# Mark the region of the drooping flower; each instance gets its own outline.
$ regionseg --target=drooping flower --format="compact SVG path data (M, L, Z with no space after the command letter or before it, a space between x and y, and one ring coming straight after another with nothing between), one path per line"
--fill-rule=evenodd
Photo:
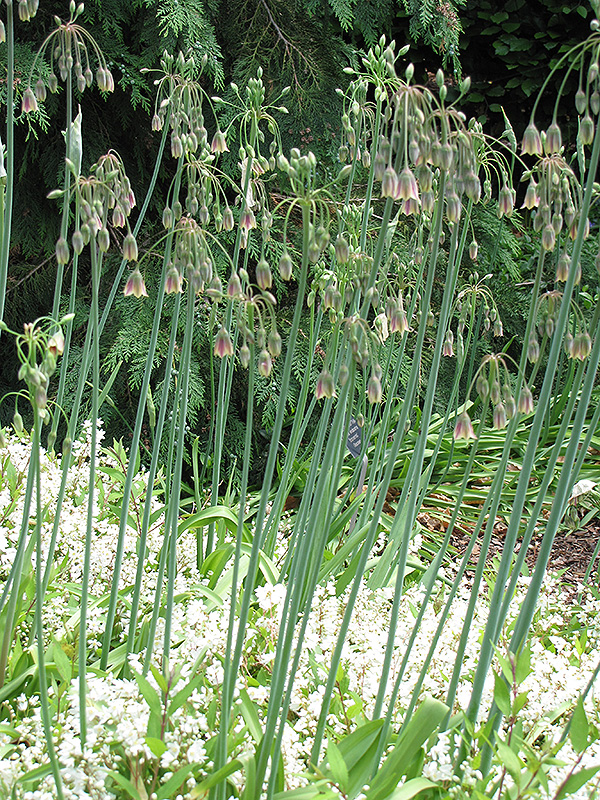
M133 295L137 298L148 296L143 277L138 267L136 267L127 280L124 290L124 295L129 296Z
M527 127L524 134L522 144L522 154L535 155L541 156L543 153L542 143L540 134L533 120Z
M332 398L335 394L335 386L333 378L327 369L323 369L318 378L315 390L315 395L318 400L325 398Z
M213 138L211 145L211 151L214 153L218 153L229 152L229 147L228 149L224 133L218 129Z
M453 434L455 440L459 440L462 439L466 441L470 439L475 439L476 437L469 414L464 410L457 418Z
M374 370L370 376L367 387L367 393L368 399L371 404L375 404L381 402L383 393L380 379Z
M220 358L233 355L233 344L230 336L227 330L222 325L215 338L214 355Z

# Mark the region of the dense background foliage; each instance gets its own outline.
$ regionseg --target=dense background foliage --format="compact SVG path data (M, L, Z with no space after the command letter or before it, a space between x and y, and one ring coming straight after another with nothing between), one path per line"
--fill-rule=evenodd
M231 80L243 85L259 65L264 69L266 91L273 93L290 84L289 117L280 119L285 150L294 145L313 150L325 167L338 160L340 99L335 90L349 82L343 68L355 62L361 49L371 46L383 33L411 46L407 59L414 61L420 81L431 82L439 65L458 78L467 74L473 78L464 111L486 122L489 131L502 135L505 109L518 137L526 126L533 97L541 88L551 66L587 33L590 10L584 5L566 5L553 0L543 2L470 0L454 4L417 0L355 2L348 0L297 0L285 4L268 0L184 0L90 0L82 20L103 48L117 84L109 106L97 92L86 92L81 101L86 137L84 170L111 146L122 155L139 202L150 177L158 140L150 131L155 70L163 50L191 52L198 64L205 60L207 89L228 95ZM49 311L54 281L54 249L59 223L55 202L46 200L44 195L59 185L64 147L60 120L64 118L64 95L59 92L46 102L47 115L32 126L23 119L17 129L18 176L6 319L14 328ZM481 240L480 269L497 275L492 281L508 336L522 334L528 275L527 258L528 245L527 220L497 221L493 209L475 217L476 234ZM126 436L133 410L130 391L138 386L150 327L150 314L121 302L108 322L103 347L104 379L122 362L102 415L111 435ZM211 402L205 367L209 354L206 332L199 326L194 352L196 378L190 392L192 431L202 444L210 434ZM26 83L35 48L54 24L51 13L43 3L35 20L18 28L19 91ZM15 385L17 366L10 340L0 341L0 396ZM78 305L81 322L73 345L82 347L89 300L90 272L84 261L80 266ZM153 207L139 242L144 250L158 237L161 208ZM264 390L256 430L257 452L270 421L269 392ZM559 110L566 140L574 141L575 113L567 102ZM226 445L228 453L238 453L241 441L234 410ZM555 87L550 85L537 116L544 125L551 114ZM293 292L284 295L279 284L280 313L285 317ZM107 292L117 265L108 263L102 290ZM443 407L452 376L442 379L439 403ZM228 168L237 170L237 143L232 142ZM164 189L171 177L168 165L159 178ZM594 279L590 256L583 281ZM2 422L9 418L13 411L6 406L0 410ZM233 407L243 414L243 400L234 398ZM152 386L159 391L163 376L156 374ZM271 186L276 199L279 187Z

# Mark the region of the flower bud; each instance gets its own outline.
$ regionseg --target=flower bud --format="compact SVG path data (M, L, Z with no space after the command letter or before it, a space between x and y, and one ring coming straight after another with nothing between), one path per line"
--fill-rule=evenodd
M382 396L382 388L379 376L373 371L369 379L367 387L367 396L370 403L375 404L381 402Z
M223 212L223 216L222 225L224 231L229 231L233 230L234 224L234 220L233 213L230 207L227 205Z
M338 263L343 264L347 263L349 259L349 246L347 241L342 234L339 234L336 239L334 247L335 251L335 256Z
M552 224L547 224L543 229L541 241L542 247L545 251L552 251L555 246L556 235Z
M23 424L23 420L18 410L15 410L15 413L13 417L13 426L15 431L19 434L23 432L24 428Z
M581 120L579 133L581 141L583 145L588 145L592 144L594 137L594 123L592 119L589 114L585 114L587 115Z
M241 347L239 352L239 356L240 362L243 368L248 368L250 362L251 356L250 350L247 344L245 342Z
M276 327L273 327L270 331L267 344L269 352L273 358L277 357L281 354L282 348L282 339Z
M68 245L65 239L61 236L58 240L55 247L55 251L56 255L57 263L64 265L68 263L70 255Z
M272 360L268 351L264 347L259 355L258 364L258 370L260 375L266 378L268 378L271 373L272 369Z
M389 197L394 198L397 193L398 179L396 173L392 167L388 166L385 170L382 180L381 191L381 197Z
M110 238L108 229L105 226L98 231L97 240L98 246L101 252L107 252L110 246Z
M533 364L537 362L539 358L540 351L539 350L539 344L536 337L532 334L529 340L527 351L527 357L529 361Z
M287 281L291 280L293 263L288 251L285 251L282 256L279 262L279 269L280 275L283 280Z
M483 373L479 372L476 382L476 390L481 399L484 401L486 400L490 393L490 386L488 381Z
M261 258L258 263L256 269L256 280L259 287L263 291L271 288L272 284L272 274L268 262L263 258Z

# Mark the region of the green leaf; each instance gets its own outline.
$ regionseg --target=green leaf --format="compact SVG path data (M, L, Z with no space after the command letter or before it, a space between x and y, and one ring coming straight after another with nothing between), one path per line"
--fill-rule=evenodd
M582 753L588 745L589 737L589 726L583 705L582 697L579 697L571 718L571 724L569 732L569 737L574 750L578 753Z
M505 680L501 675L494 673L494 701L503 715L509 716L511 711L511 705L510 690Z
M531 668L530 649L529 645L526 645L518 656L517 658L515 670L515 678L517 685L520 685L528 676L531 672Z
M171 715L185 703L196 688L201 684L204 679L204 675L200 672L190 680L187 685L177 692L168 706L168 714Z
M370 778L376 765L375 760L377 753L380 735L384 720L373 720L366 723L338 742L338 749L347 765L351 765L349 771L349 789L348 794L349 798L353 798L359 793Z
M329 765L331 776L344 795L348 793L349 779L349 773L345 762L337 746L333 741L329 741L327 749L327 758Z
M367 800L386 800L395 789L421 747L434 732L442 721L448 712L447 705L428 696L420 705L399 736L393 750L375 776L369 789L366 793Z
M250 733L256 743L260 742L263 736L263 732L257 710L247 691L243 688L240 692L241 710L243 718Z
M143 799L135 785L129 780L116 771L109 771L108 774L120 787L126 791L129 797L133 798L133 800L143 800Z
M240 770L243 766L242 762L238 759L234 759L216 772L210 775L193 789L190 796L193 800L198 797L205 796L211 788L223 782L230 775Z
M496 742L497 751L501 762L506 768L517 785L517 787L520 783L521 772L523 768L523 763L516 753L505 743L499 739Z
M157 692L151 685L148 680L141 675L136 673L134 673L135 678L141 693L148 705L151 712L160 716L162 713L162 708L161 701Z
M176 771L160 788L156 794L157 800L169 800L176 795L177 791L185 781L189 773L199 764L187 764Z
M436 788L436 784L429 780L421 777L416 777L408 781L394 791L389 800L409 800L419 793L428 789Z
M55 641L53 644L53 660L55 665L62 680L67 683L70 683L72 676L72 665L61 646L60 643Z
M565 797L576 792L592 778L594 777L600 768L600 764L592 767L584 768L570 776L563 785L555 796L555 800L561 800Z
M161 739L155 737L147 736L145 738L145 742L148 746L153 754L158 758L160 758L166 750L167 748L165 744Z

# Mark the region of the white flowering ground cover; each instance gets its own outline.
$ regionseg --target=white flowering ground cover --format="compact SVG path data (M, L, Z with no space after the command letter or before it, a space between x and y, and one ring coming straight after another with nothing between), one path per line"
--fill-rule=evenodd
M169 702L163 698L160 656L163 630L159 619L153 667L147 681L166 705L194 679L194 688L182 702L173 704L160 739L148 736L149 708L148 693L134 675L142 673L142 653L130 657L130 678L100 671L92 660L88 675L86 748L81 751L76 673L77 610L86 520L86 497L90 452L88 439L73 444L74 457L54 561L55 567L43 611L48 664L56 664L50 688L54 742L61 767L65 798L104 800L129 797L186 800L199 796L195 789L211 771L211 752L218 719L218 698L226 647L228 604L226 591L220 603L203 590L208 580L196 569L194 532L184 531L178 543L178 569L173 620ZM560 581L549 578L542 593L531 642L531 671L519 689L527 694L520 716L520 735L542 754L561 738L569 712L592 677L599 654L599 594L586 590L581 606L565 606ZM345 606L345 593L338 597L333 582L320 587L312 609L283 743L285 786L289 789L305 784L308 761L330 659ZM393 589L371 591L363 584L349 631L327 729L328 738L336 741L371 716L379 685ZM29 679L3 701L0 725L0 798L47 800L57 797L50 771L40 770L48 761L36 687ZM237 683L231 754L242 758L254 749L266 706L284 585L276 582L258 586L249 624L242 667ZM98 505L95 518L90 583L92 599L88 629L89 652L99 652L105 614L100 599L108 593L119 524L112 506L120 488L112 470L119 467L115 455L105 451L99 456ZM0 576L5 580L15 554L29 454L27 438L9 437L7 449L0 452ZM444 701L470 594L469 581L464 580L424 683L422 693ZM469 797L480 776L468 759L458 777L448 754L448 734L443 734L428 746L422 775L438 784L442 796ZM394 725L399 728L438 621L438 604L430 603L395 706ZM554 797L569 770L600 763L600 741L592 742L580 757L567 738L548 776L547 796ZM467 707L487 610L487 594L480 595L457 696L456 711ZM391 690L421 599L421 587L415 582L404 594L396 637L396 653L389 684ZM43 535L47 546L52 529L55 493L61 477L58 460L43 453ZM164 519L158 515L148 539L149 553L142 594L142 609L151 614ZM31 600L17 627L18 650L35 662ZM136 566L136 529L130 528L120 582L123 589L133 584ZM593 687L584 704L589 721L598 722L600 699ZM126 594L118 607L120 641L124 640L128 617ZM483 699L481 716L484 720L493 698L494 680L491 675ZM507 628L514 619L527 586L527 578L521 579ZM598 785L594 778L576 792L575 797L594 797ZM231 793L244 787L243 770L230 775ZM146 491L142 472L135 481L135 497ZM287 536L281 531L278 555L282 557ZM502 766L495 760L492 768L498 776ZM132 501L132 517L135 523L138 506Z

